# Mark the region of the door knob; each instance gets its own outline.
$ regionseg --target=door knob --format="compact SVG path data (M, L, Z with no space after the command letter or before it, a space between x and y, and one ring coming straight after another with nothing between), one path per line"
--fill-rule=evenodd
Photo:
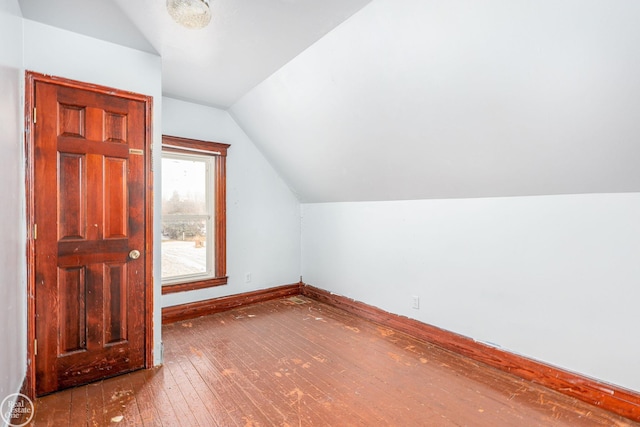
M134 260L139 258L140 256L140 251L134 249L129 252L129 257Z

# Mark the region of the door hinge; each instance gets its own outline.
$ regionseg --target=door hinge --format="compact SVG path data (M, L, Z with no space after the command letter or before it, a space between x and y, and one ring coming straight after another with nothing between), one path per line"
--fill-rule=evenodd
M37 240L37 224L34 224L33 229L33 240Z
M37 111L35 107L33 110L33 123L35 124L37 120Z
M37 356L38 352L38 350L37 339L34 339L34 356Z

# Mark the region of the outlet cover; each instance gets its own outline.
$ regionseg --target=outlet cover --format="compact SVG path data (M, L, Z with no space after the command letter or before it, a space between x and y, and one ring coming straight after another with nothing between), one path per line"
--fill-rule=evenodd
M420 298L417 296L412 296L412 308L418 310L420 309Z

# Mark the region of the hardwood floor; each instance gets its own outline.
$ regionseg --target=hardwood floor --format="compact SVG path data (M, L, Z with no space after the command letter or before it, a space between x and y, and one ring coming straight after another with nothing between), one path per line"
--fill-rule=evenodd
M94 426L113 425L168 426L543 426L640 426L632 421L481 364L305 297L289 297L163 326L165 366L152 370L136 372L37 399L33 426Z

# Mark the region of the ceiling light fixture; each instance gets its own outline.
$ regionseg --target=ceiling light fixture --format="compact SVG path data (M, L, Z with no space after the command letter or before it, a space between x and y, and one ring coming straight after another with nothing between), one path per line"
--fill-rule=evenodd
M209 0L167 0L167 9L170 16L178 23L186 28L197 29L203 28L207 26L211 19L211 14L209 4Z

